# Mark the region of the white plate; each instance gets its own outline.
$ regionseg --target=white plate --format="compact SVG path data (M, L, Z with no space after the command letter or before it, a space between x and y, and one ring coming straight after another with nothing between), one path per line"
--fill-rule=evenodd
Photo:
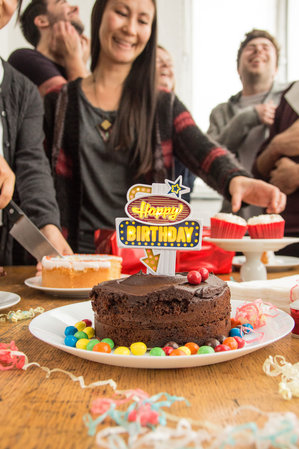
M36 276L27 279L24 281L27 286L41 291L54 296L58 296L64 298L70 298L77 299L88 298L91 288L55 288L45 287L41 285L41 276Z
M277 251L293 243L299 243L299 238L295 237L286 237L279 239L252 239L246 236L241 239L228 239L206 238L203 239L214 244L226 250L231 251L240 251L245 253L250 252L257 253L261 253L265 251Z
M0 310L3 310L8 308L20 302L21 299L20 296L12 292L0 291Z
M299 258L295 257L279 255L275 255L274 260L271 260L271 262L265 265L267 269L267 271L281 271L290 269L294 267L299 266ZM235 256L232 261L232 263L236 268L240 268L245 261L245 256Z
M79 349L64 345L64 331L66 326L74 325L77 322L86 318L93 321L93 313L90 301L73 304L50 310L34 318L29 325L30 332L39 339L61 350L77 356L81 358L104 364L135 368L158 368L162 369L200 366L218 363L237 358L261 348L272 343L290 333L294 325L293 319L286 313L279 310L278 315L274 318L269 319L269 324L259 329L264 335L261 341L253 343L247 344L242 349L227 351L211 354L171 357L161 357L145 355L144 356L122 355L107 354ZM232 300L232 317L237 307L245 302Z

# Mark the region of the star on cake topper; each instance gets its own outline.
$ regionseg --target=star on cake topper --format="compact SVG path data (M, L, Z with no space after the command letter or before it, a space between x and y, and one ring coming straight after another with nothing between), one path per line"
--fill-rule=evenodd
M181 175L173 182L167 179L166 181L170 189L167 194L174 194L176 197L181 198L182 195L186 193L190 192L190 188L182 184L182 177Z

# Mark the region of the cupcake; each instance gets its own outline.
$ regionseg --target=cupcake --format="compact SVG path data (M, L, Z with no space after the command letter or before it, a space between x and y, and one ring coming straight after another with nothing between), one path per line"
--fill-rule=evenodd
M248 221L248 230L249 234L252 239L278 239L283 238L284 234L285 221L280 215L274 214L269 214L267 215L262 215L251 217Z
M247 225L246 221L242 218L236 215L224 213L217 213L210 219L211 223L211 238L241 239L242 239L247 229Z

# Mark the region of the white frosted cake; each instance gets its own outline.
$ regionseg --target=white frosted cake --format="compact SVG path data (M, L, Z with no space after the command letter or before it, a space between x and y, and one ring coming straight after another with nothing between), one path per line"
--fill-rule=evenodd
M46 287L63 288L87 288L92 287L97 284L104 281L121 278L121 268L122 258L120 257L103 254L75 254L62 257L45 256L42 260L42 286Z

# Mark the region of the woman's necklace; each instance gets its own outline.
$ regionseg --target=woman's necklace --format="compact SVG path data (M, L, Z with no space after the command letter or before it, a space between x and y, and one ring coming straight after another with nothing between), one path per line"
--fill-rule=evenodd
M108 141L111 134L112 128L113 123L112 123L105 117L100 123L96 125L96 128L105 142L107 142ZM94 73L92 73L92 79L93 91L95 99L95 101L97 105L99 104L97 92L96 87L96 81Z

